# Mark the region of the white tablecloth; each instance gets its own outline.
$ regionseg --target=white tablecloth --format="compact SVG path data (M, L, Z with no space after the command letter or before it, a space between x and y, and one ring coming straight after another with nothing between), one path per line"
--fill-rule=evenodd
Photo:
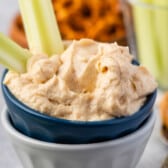
M138 165L137 164L137 168L160 168L164 160L168 153L168 150L166 146L162 143L161 144L159 133L160 125L159 118L158 116L155 128L149 142L141 159ZM0 160L0 168L23 168L20 163L11 145L9 140L0 124L0 153L1 151ZM10 22L11 20L17 12L18 11L18 7L17 0L0 0L0 32L7 34L9 29ZM1 91L0 92L0 106L2 110L2 108L4 104ZM3 67L1 65L0 68L0 74L2 74Z

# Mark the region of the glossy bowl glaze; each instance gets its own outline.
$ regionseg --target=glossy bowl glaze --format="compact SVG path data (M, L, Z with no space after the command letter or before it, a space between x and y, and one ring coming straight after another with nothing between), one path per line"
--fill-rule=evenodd
M22 163L24 168L135 168L142 155L142 154L150 136L153 128L156 116L156 113L152 113L146 122L136 131L124 137L114 140L104 142L88 144L72 145L52 143L45 142L34 139L24 135L15 129L12 124L9 116L6 109L4 109L1 114L1 122L3 127L9 136L12 143Z
M14 96L13 96L8 88L1 82L2 90L12 122L15 128L23 133L28 136L41 140L49 142L65 143L72 144L80 144L98 142L119 138L131 133L138 129L149 116L152 112L152 108L155 101L156 95L156 91L155 91L147 97L145 104L141 107L139 111L130 116L99 121L89 121L85 122L81 121L72 121L64 119L56 118L43 114L37 111L32 109L21 102ZM5 71L3 75L2 80L3 80L7 71Z

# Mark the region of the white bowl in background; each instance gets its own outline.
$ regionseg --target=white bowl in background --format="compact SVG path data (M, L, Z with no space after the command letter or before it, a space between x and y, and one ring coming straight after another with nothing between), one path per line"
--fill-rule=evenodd
M74 145L62 144L50 143L37 140L26 136L17 131L12 125L6 108L1 112L1 122L4 128L8 134L15 149L15 150L19 157L24 167L25 168L135 168L135 167L140 159L143 152L153 129L155 121L156 114L152 113L148 120L136 131L124 137L114 140L103 142L90 144Z

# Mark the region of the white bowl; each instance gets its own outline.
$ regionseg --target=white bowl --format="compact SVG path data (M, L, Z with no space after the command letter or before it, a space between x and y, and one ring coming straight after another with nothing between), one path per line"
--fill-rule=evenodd
M17 131L11 124L8 113L6 109L4 109L1 114L1 122L4 128L8 134L17 153L24 167L25 168L134 168L140 159L149 138L153 129L154 124L156 115L155 113L152 113L149 119L136 131L124 137L114 140L99 143L76 145L60 144L43 142L26 136Z

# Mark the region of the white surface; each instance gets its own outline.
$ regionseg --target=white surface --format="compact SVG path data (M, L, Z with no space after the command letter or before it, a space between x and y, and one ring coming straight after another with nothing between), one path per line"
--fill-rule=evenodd
M147 146L143 156L140 162L137 167L138 168L160 168L163 161L166 156L167 156L168 152L168 148L160 142L159 133L159 119L158 117L157 122L157 123L152 136ZM0 149L1 153L0 160L0 168L23 168L20 163L4 131L0 124ZM18 9L17 4L17 0L0 0L0 32L4 32L6 34L8 33L9 25L11 20L17 11ZM4 103L3 100L2 95L0 90L0 106L2 110L2 108ZM2 70L3 70L2 66L0 66L0 74L2 74Z
M101 167L110 168L135 168L142 154L150 136L152 132L156 117L156 113L152 113L151 117L149 119L141 128L129 135L119 139L106 142L92 144L74 145L57 144L44 142L33 139L23 135L14 129L9 120L8 113L5 107L1 114L1 122L4 129L8 134L23 164L27 168L87 168L103 168Z
M14 151L3 130L0 124L0 149L1 153L0 160L0 168L22 168L22 167ZM8 34L10 22L18 10L17 0L0 0L0 32L2 32L6 34ZM2 110L4 103L1 90L0 91L0 109ZM0 76L1 76L3 69L3 68L0 64Z

